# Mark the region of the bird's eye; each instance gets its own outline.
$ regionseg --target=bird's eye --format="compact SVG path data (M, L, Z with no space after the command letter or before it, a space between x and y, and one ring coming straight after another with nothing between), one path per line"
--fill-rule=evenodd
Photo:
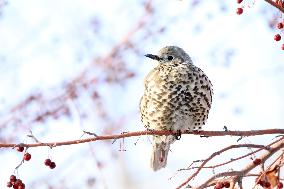
M170 61L173 60L173 56L169 56L166 58Z

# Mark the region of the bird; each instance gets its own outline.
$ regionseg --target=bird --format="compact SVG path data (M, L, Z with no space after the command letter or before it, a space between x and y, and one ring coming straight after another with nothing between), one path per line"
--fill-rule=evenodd
M165 46L156 55L152 54L146 54L145 56L158 62L157 66L150 71L144 80L144 93L140 101L140 110L141 120L144 126L148 130L163 130L175 132L181 136L180 132L189 131L200 131L207 120L212 101L213 89L213 85L207 76L201 69L194 65L189 55L181 48L177 46ZM153 135L152 145L151 168L156 171L167 166L167 157L172 143L180 138L174 135L161 136Z

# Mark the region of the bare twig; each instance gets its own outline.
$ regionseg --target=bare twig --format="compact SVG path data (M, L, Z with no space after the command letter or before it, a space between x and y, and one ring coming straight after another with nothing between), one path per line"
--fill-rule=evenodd
M197 167L190 167L186 169L180 169L180 171L184 170L195 169L206 169L204 168L214 169L214 168L222 166L230 163L241 159L251 155L264 149L269 150L269 147L263 145L251 144L239 144L237 145L232 145L222 149L219 151L213 153L210 157L205 160L204 160L202 165ZM222 153L231 149L238 148L243 148L241 147L252 148L259 148L259 149L236 158L234 158L226 162L210 166L205 166L205 163L209 163L207 162L212 159L216 156L221 154Z

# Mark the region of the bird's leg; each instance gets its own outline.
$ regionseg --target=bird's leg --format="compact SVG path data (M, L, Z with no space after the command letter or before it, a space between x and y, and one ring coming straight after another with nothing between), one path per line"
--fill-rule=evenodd
M147 131L154 132L155 130L154 129L146 128Z
M174 136L176 140L180 140L181 138L181 130L177 130L175 134L174 135Z
M156 131L154 129L146 128L147 131Z

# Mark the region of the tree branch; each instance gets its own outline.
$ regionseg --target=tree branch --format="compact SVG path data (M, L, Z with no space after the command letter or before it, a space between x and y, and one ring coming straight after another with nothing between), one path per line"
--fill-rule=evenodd
M236 182L239 182L239 186L241 184L242 180L242 178L249 174L249 172L253 169L258 165L252 162L251 162L242 170L238 171L234 171L224 172L216 174L204 182L204 183L194 189L203 189L207 187L212 185L212 183L216 182L216 179L222 177L226 177L230 176L232 178L232 182L233 186ZM260 158L262 162L264 162L275 153L279 150L284 147L284 137L281 137L281 138L277 140L266 146L268 148L263 148L261 149L266 149L269 150L260 157ZM192 180L201 170L205 164L215 156L218 155L223 152L234 147L234 145L232 145L212 154L211 156L204 161L195 173L191 175L188 179L179 186L176 188L178 189L182 188L184 186Z
M0 143L0 148L2 147L6 148L19 146L28 147L33 147L44 146L55 147L59 146L68 145L78 144L97 141L102 140L113 140L137 136L148 135L174 135L175 133L171 131L145 130L147 131L125 132L120 134L114 135L97 136L89 138L66 141L51 142L45 143L41 142L28 144L14 144L12 143L8 144L4 143ZM268 129L264 130L260 130L240 131L191 131L193 132L187 131L186 131L181 134L190 134L208 136L228 136L226 135L233 136L241 136L239 137L250 136L262 135L273 134L284 134L284 129Z

